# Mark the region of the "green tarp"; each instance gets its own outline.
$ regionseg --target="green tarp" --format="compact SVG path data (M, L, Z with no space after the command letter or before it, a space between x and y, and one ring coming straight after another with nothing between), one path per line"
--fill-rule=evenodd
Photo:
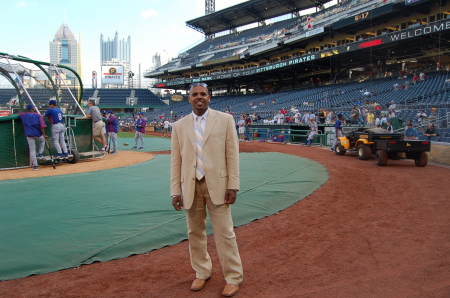
M170 155L158 155L153 160L126 167L85 173L47 177L0 181L1 196L0 205L0 280L14 279L34 274L40 274L91 263L95 261L106 261L146 252L178 243L187 237L184 213L173 210L169 193ZM328 174L324 166L310 160L280 153L241 153L241 187L236 204L232 207L235 227L272 214L284 209L310 194L328 180Z

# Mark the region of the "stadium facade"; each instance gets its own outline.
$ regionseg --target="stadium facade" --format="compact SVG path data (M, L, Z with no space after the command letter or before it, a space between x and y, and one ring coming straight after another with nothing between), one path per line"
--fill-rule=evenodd
M170 62L144 75L145 77L158 79L157 88L185 90L191 82L206 82L214 89L231 93L245 90L253 92L290 90L313 87L319 83L335 83L355 79L380 78L389 73L398 71L411 72L424 65L445 66L449 64L450 45L448 41L450 36L450 4L444 1L436 0L409 1L397 0L376 1L372 0L342 1L327 8L322 8L327 1L289 1L289 5L276 5L270 0L255 0L242 3L187 22L186 25L205 34L205 41L182 53ZM271 23L270 19L283 15L290 15L287 20ZM239 28L252 23L258 23L256 28L240 31ZM302 11L316 6L316 13L301 15Z

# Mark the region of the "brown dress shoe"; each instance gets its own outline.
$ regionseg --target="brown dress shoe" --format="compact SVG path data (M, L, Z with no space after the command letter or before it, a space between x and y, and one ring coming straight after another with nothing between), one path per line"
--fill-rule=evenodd
M226 285L222 293L223 296L227 297L231 297L235 295L239 292L239 285L227 284Z
M194 291L198 291L202 290L205 286L208 279L202 279L196 278L192 283L190 290Z

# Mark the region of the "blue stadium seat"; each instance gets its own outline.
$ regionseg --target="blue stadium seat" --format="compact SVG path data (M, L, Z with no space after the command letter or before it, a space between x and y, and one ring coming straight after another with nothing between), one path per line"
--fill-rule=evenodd
M430 140L433 141L439 142L441 138L440 136L433 136L433 138L432 136Z

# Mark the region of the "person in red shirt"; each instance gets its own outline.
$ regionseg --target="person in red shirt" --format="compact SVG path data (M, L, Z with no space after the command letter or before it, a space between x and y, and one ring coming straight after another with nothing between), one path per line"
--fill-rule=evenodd
M286 121L286 123L290 123L291 122L291 118L287 115L285 119Z

